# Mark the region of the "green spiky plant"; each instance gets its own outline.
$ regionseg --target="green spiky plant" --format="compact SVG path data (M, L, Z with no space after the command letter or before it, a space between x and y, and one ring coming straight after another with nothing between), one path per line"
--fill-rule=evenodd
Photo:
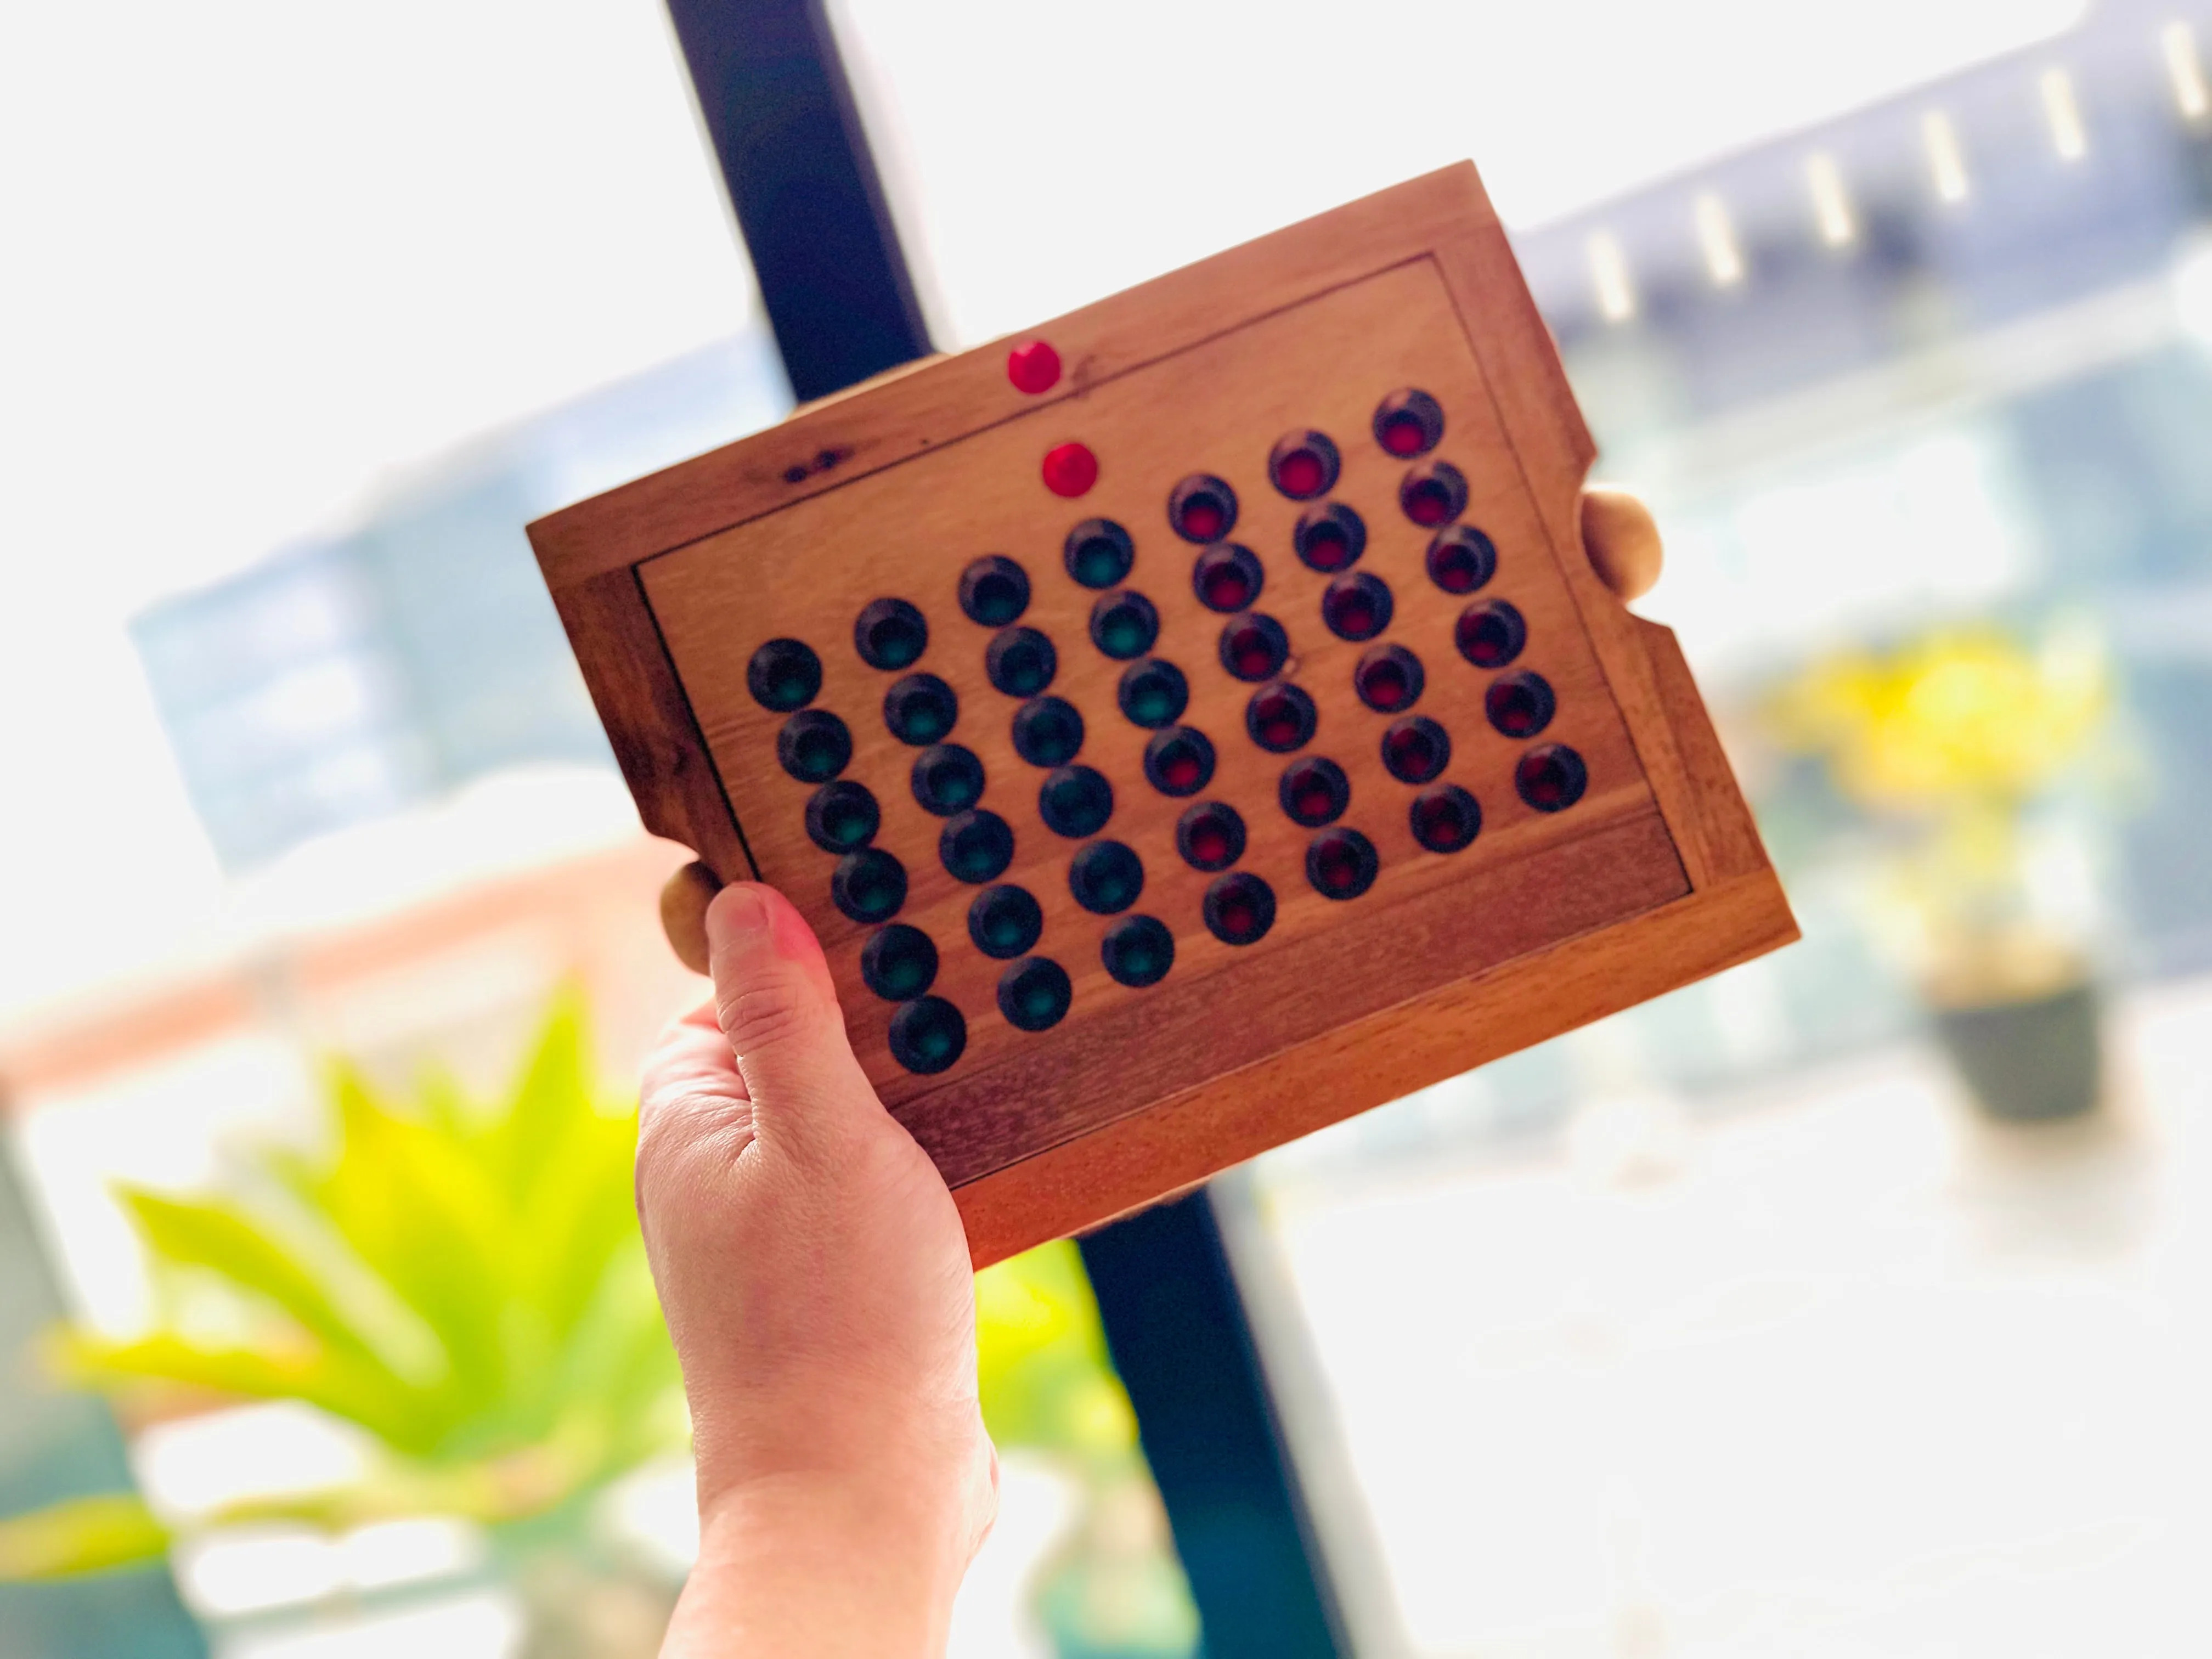
M580 1000L558 1000L514 1089L489 1107L434 1078L408 1100L383 1096L350 1064L327 1066L330 1151L319 1157L267 1145L246 1152L229 1194L187 1200L139 1189L120 1194L150 1261L162 1321L150 1334L119 1342L78 1328L59 1333L54 1350L64 1375L142 1413L215 1400L301 1401L364 1431L376 1449L366 1478L341 1489L252 1501L204 1518L207 1526L282 1518L337 1531L384 1518L433 1514L464 1517L484 1527L501 1566L524 1578L577 1577L544 1570L548 1556L589 1554L593 1501L618 1477L687 1442L677 1370L650 1282L633 1206L635 1105L602 1099L591 1078ZM177 1541L173 1531L135 1498L103 1496L0 1522L0 1577L58 1577L154 1559Z
M123 1343L66 1329L54 1346L63 1372L140 1413L219 1400L302 1401L363 1430L379 1453L367 1480L344 1488L233 1505L198 1525L284 1519L338 1531L386 1518L445 1514L477 1522L538 1613L532 1655L581 1651L574 1590L607 1566L590 1544L590 1508L611 1480L687 1442L678 1372L647 1271L633 1206L635 1107L602 1100L591 1084L580 1004L569 995L556 1004L514 1089L488 1109L434 1076L406 1101L382 1097L352 1065L326 1066L330 1151L319 1158L268 1145L246 1150L231 1194L190 1200L133 1189L120 1194L152 1265L164 1319L152 1334ZM1041 1613L1069 1659L1165 1659L1193 1651L1198 1631L1076 1249L1061 1242L988 1269L977 1279L981 1400L1000 1446L1042 1452L1062 1463L1084 1493L1077 1525L1036 1585ZM137 1496L106 1494L0 1522L0 1579L63 1577L154 1561L179 1540Z

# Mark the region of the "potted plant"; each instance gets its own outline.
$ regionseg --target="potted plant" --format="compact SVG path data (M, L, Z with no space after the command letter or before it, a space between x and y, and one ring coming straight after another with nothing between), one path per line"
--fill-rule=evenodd
M0 1522L0 1577L55 1577L151 1560L200 1532L249 1522L290 1522L337 1535L383 1520L457 1516L483 1528L495 1571L517 1590L528 1620L523 1652L535 1659L644 1659L654 1650L677 1586L624 1553L597 1522L598 1501L618 1478L689 1444L675 1358L659 1316L633 1209L635 1103L605 1101L592 1084L578 1001L562 998L515 1086L501 1103L482 1106L435 1079L410 1100L388 1099L349 1065L328 1067L329 1149L319 1158L270 1144L246 1151L232 1191L189 1200L137 1189L121 1195L153 1267L165 1316L157 1329L121 1342L82 1328L60 1332L54 1350L65 1372L141 1418L230 1401L301 1401L362 1431L374 1450L366 1475L340 1488L240 1504L185 1521L157 1514L131 1494L83 1499Z
M1882 651L1851 650L1814 662L1783 689L1770 706L1771 726L1787 748L1820 757L1835 789L1867 814L1881 836L1889 935L1906 956L1942 1043L1979 1105L1999 1120L2045 1121L2079 1115L2096 1104L2100 1089L2100 994L2085 942L2050 915L2029 877L2028 831L2035 809L2086 763L2112 702L2105 659L2091 637L2062 629L2034 647L1992 626L1932 631Z

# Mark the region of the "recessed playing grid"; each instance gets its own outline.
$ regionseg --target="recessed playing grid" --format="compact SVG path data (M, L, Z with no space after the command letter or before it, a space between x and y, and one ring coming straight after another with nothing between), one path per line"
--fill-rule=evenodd
M1435 350L1437 325L1454 326L1431 274L1417 267L1313 303L1314 322L1356 313L1374 362L1331 364L1334 386L1299 385L1264 338L1208 342L1234 421L1211 420L1203 396L1127 425L1112 385L1060 408L1037 430L1018 420L652 562L645 581L762 875L790 892L824 937L862 1061L894 1104L1115 1008L1197 985L1246 957L1314 946L1340 916L1402 902L1529 849L1547 825L1648 805L1649 794L1473 362ZM1285 315L1239 332L1280 338L1301 320Z
M874 844L882 811L866 785L838 777L854 751L849 731L836 712L809 708L823 681L820 659L805 641L779 637L759 646L748 664L747 687L765 709L790 713L777 741L784 770L817 788L804 807L810 839L838 860L827 877L834 904L853 922L878 929L861 950L869 990L893 1005L885 1026L891 1056L908 1072L933 1074L957 1063L967 1046L967 1013L932 990L942 957L936 939L896 918L909 889L898 854ZM1086 913L1119 918L1099 941L1099 963L1118 984L1149 989L1172 972L1176 920L1141 913L1146 865L1137 850L1109 837L1115 792L1104 775L1077 762L1086 731L1082 711L1048 692L1059 668L1056 643L1022 621L1035 588L1019 560L985 554L959 573L957 611L990 633L983 659L991 688L1015 700L1009 735L1024 762L1050 769L1036 786L1036 821L1055 836L1081 842L1067 865L1068 891ZM1039 951L1045 917L1035 894L1000 879L1013 860L1017 828L979 803L989 781L981 760L951 738L963 714L955 692L936 675L910 672L884 690L881 719L892 737L917 750L907 781L915 802L945 821L935 853L946 872L976 891L965 916L969 941L988 957L1009 962L996 986L997 1010L1014 1029L1037 1034L1059 1024L1073 1002L1073 980L1061 963ZM1244 737L1269 754L1293 755L1314 742L1320 718L1311 693L1279 676L1289 654L1289 629L1255 607L1266 592L1267 566L1254 550L1233 539L1239 508L1234 488L1216 477L1194 474L1168 492L1164 519L1177 537L1199 545L1189 580L1201 605L1226 615L1218 653L1221 671L1258 686L1245 706ZM1176 799L1203 793L1216 770L1213 738L1180 721L1189 698L1183 667L1148 653L1158 639L1158 610L1147 595L1127 586L1136 538L1115 521L1090 518L1068 531L1061 562L1066 579L1104 592L1091 612L1091 645L1110 659L1133 660L1118 684L1118 714L1148 732L1143 771L1151 787ZM1430 854L1456 854L1474 843L1482 826L1480 797L1460 783L1440 782L1452 758L1449 732L1429 715L1412 714L1429 677L1418 654L1388 642L1361 657L1347 688L1370 708L1399 715L1380 737L1383 767L1412 793L1404 807L1413 837ZM1274 803L1291 822L1310 832L1303 868L1314 891L1347 902L1366 895L1381 871L1378 850L1358 829L1331 828L1352 804L1345 770L1325 755L1306 755L1284 766ZM1225 945L1253 946L1272 930L1277 898L1264 876L1233 869L1247 842L1242 816L1231 802L1206 799L1178 817L1175 852L1191 867L1215 876L1199 908L1205 927ZM1364 643L1385 633L1397 603L1387 581L1354 566L1366 546L1365 522L1350 503L1333 501L1300 518L1291 550L1311 568L1336 574L1320 597L1319 623L1339 639ZM1455 523L1468 494L1458 469L1442 460L1409 469L1397 495L1407 520L1436 531L1423 559L1429 581L1455 599L1487 585L1498 566L1495 543L1477 526ZM884 597L866 603L854 623L854 652L872 668L896 672L920 660L930 641L928 613L907 599ZM1526 623L1506 601L1476 599L1461 609L1453 633L1461 659L1476 671L1505 670L1527 645ZM1340 453L1328 434L1310 428L1285 434L1268 456L1269 481L1285 498L1310 501L1338 482ZM1585 763L1570 745L1544 743L1520 757L1512 783L1528 805L1549 813L1573 807L1587 786ZM1399 458L1422 456L1443 440L1445 417L1434 397L1408 387L1383 398L1370 424L1375 442ZM1483 708L1494 729L1516 740L1539 738L1557 712L1553 693L1540 674L1504 673L1486 685Z

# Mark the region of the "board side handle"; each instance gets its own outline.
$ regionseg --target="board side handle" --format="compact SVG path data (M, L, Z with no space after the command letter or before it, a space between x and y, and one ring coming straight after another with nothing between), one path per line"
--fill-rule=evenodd
M659 895L659 911L664 933L674 954L685 967L703 976L709 973L709 954L704 921L706 910L722 884L706 864L695 860L682 866L669 878Z

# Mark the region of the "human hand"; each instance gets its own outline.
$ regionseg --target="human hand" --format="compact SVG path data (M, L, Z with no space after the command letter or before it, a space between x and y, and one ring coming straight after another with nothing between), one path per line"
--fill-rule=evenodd
M641 1096L636 1188L647 1249L682 1364L694 1422L702 1552L670 1627L664 1659L744 1653L886 1656L942 1653L954 1590L995 1513L996 1463L977 1407L974 1291L966 1241L951 1196L929 1158L883 1107L852 1053L820 946L796 908L769 887L738 883L716 896L700 920L714 982L714 999L669 1028L647 1064Z
M964 1237L951 1197L928 1158L883 1108L853 1055L819 945L794 908L768 887L738 883L716 895L711 873L690 865L663 892L663 922L679 957L714 979L714 999L670 1028L647 1067L641 1120L637 1192L648 1252L686 1376L698 1458L702 1552L671 1626L664 1659L743 1651L893 1655L940 1653L953 1590L995 1510L995 1462L977 1409L973 1291ZM1647 592L1660 573L1660 538L1642 502L1620 490L1590 489L1581 500L1583 536L1594 570L1624 600Z
M1586 555L1597 575L1623 601L1632 600L1651 589L1662 572L1662 551L1660 534L1649 510L1635 495L1616 488L1595 486L1583 490L1580 503L1580 519ZM717 890L714 875L703 864L693 863L678 871L664 887L660 902L663 928L677 957L696 973L707 973L708 956L703 920L708 904Z

